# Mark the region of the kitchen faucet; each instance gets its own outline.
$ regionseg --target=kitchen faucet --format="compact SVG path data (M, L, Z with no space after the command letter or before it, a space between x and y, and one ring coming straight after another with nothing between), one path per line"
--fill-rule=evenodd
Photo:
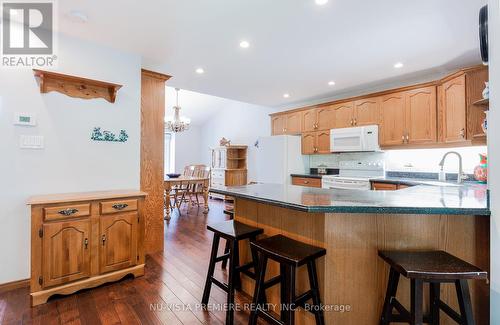
M450 151L446 153L445 153L442 159L439 164L441 172L440 171L439 177L439 181L445 181L446 179L444 172L444 164L446 159L449 154L456 154L459 160L459 169L457 177L457 183L461 184L465 178L466 180L467 176L463 173L462 158L462 157L458 152L454 151Z

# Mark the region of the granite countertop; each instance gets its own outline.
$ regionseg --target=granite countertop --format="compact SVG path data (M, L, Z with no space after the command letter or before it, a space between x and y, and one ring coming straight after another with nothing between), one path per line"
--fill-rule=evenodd
M416 180L418 185L395 191L373 191L334 189L323 189L289 185L267 184L259 184L211 189L212 192L274 205L307 212L336 213L388 213L411 214L441 214L464 215L490 215L487 186L480 184L472 184L440 186L421 185L422 180Z

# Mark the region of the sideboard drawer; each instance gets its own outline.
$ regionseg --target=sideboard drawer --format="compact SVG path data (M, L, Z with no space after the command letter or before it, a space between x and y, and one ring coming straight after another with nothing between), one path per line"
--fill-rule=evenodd
M101 214L108 214L120 212L133 211L137 210L137 201L138 200L135 199L131 200L109 201L102 202L100 203L101 209Z
M76 218L88 216L90 215L90 203L80 204L68 205L52 207L43 207L44 213L44 220L47 221L57 220L71 218Z

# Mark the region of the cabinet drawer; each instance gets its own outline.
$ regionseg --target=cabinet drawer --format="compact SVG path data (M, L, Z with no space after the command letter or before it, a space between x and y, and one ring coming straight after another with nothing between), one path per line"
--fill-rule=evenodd
M137 210L137 201L136 199L132 199L130 200L109 201L101 202L100 204L101 210L101 214L109 214L113 213L129 211L133 211Z
M225 177L225 171L221 170L212 170L212 174L211 177L214 178L220 178L224 179Z
M321 186L321 179L317 178L296 177L292 177L292 184L295 185L311 187L316 187L320 188Z
M398 185L396 184L383 183L373 182L372 185L372 189L375 190L390 191L394 191L398 189Z
M64 205L65 206L47 207L43 208L44 212L44 220L47 221L58 220L63 219L84 217L90 215L90 206L89 202L84 204Z

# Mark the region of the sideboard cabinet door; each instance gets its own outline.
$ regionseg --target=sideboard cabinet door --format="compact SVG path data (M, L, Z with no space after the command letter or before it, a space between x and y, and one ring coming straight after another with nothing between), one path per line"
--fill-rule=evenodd
M101 216L100 225L100 235L99 239L100 255L100 273L104 273L122 269L135 265L137 262L137 227L138 217L137 213L120 214L105 216Z
M90 220L80 220L78 221L73 221L50 223L43 224L42 259L42 279L39 280L44 288L62 284L80 279L85 278L90 276L90 233L91 225Z

